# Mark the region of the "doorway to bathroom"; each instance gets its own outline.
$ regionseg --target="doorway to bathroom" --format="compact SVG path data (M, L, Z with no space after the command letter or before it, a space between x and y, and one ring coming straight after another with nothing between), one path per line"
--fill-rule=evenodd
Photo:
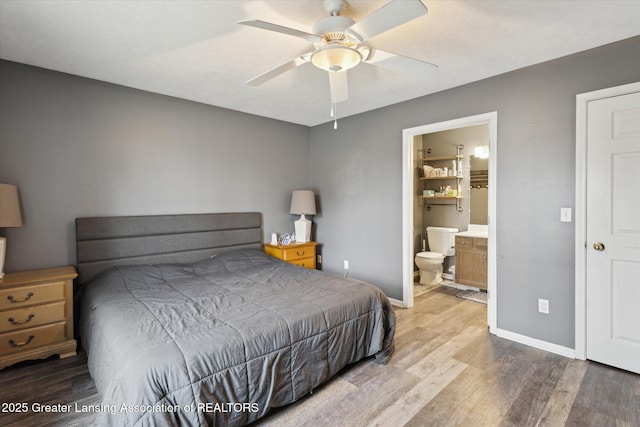
M487 309L487 322L491 333L495 333L497 320L496 275L496 208L497 126L497 111L483 114L415 127L403 130L403 307L413 307L415 255L423 250L423 240L428 248L426 225L457 228L461 232L474 232L470 224L485 226L488 239L486 259ZM447 257L442 268L446 279L455 278L455 264L452 257ZM472 159L481 172L472 174ZM488 151L489 157L485 162L480 153ZM435 161L424 162L425 157Z

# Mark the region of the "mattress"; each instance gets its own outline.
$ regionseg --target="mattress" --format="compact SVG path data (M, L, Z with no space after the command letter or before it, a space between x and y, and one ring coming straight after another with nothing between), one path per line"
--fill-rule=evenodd
M265 415L270 409L288 404L310 393L349 364L371 356L379 363L386 363L393 351L395 316L388 299L378 288L365 282L294 266L272 258L255 248L223 253L195 263L114 267L97 276L81 289L79 332L82 346L87 351L89 369L103 400L97 411L96 425L184 425L235 426L248 424Z

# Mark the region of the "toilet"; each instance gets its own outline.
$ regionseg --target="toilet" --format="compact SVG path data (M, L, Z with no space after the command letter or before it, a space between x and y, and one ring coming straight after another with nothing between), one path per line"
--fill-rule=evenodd
M420 284L427 285L434 285L442 282L443 263L446 256L453 256L455 253L455 235L458 231L458 228L436 227L427 227L427 238L430 251L416 253L415 262L420 271Z

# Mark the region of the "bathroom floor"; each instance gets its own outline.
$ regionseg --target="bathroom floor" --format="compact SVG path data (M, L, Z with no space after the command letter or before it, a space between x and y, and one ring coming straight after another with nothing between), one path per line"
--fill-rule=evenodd
M422 295L430 291L439 287L441 285L425 285L421 284L418 282L414 282L413 293L414 298L418 296Z
M435 289L437 289L442 286L453 286L455 282L448 280L443 280L442 284L434 285L424 285L419 283L418 278L415 279L418 279L414 282L413 293L414 298L418 296L422 295Z
M441 284L437 285L425 285L421 284L417 281L414 282L413 293L414 298L439 288L443 286L447 287L456 288L455 282L445 279ZM487 304L486 293L485 291L461 290L456 296L459 298L465 299L477 302L484 304Z

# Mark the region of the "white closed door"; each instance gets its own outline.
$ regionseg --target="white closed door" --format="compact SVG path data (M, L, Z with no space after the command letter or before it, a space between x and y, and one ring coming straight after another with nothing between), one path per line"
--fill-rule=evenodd
M586 261L587 265L587 330L586 355L588 359L640 374L640 92L592 101L587 104L587 235Z

